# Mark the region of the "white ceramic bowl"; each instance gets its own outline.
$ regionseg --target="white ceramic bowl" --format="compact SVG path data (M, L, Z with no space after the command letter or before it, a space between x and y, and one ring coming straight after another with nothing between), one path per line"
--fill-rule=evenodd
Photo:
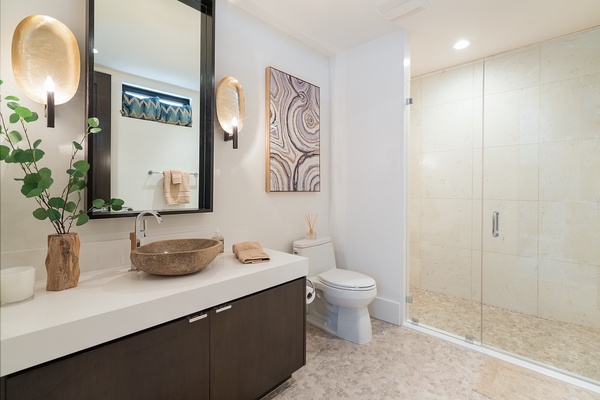
M35 277L35 266L19 266L0 270L0 305L7 305L22 302L28 300L33 299L34 295Z

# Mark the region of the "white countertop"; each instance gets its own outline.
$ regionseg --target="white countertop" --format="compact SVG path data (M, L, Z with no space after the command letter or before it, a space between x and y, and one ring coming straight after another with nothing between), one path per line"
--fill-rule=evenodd
M265 250L271 257L271 262L256 264L241 264L231 252L219 255L207 268L193 275L169 277L154 276L143 272L128 272L129 265L82 274L77 287L59 292L49 292L45 290L45 281L37 281L34 300L19 304L0 307L0 377L51 360L166 322L305 276L308 272L308 262L306 258L272 250Z

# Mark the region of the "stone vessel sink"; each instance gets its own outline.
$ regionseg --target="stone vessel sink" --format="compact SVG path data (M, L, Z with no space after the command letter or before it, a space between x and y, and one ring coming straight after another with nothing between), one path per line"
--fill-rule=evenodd
M197 272L208 266L216 257L219 253L220 242L212 239L181 239L165 240L152 243L138 247L132 250L130 255L130 259L133 265L139 269L148 273L158 275L184 275Z

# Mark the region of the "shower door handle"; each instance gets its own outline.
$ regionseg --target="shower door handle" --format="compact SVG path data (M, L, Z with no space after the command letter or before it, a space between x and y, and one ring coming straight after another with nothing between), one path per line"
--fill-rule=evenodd
M498 237L499 235L499 213L498 211L494 211L492 215L492 236L494 237Z

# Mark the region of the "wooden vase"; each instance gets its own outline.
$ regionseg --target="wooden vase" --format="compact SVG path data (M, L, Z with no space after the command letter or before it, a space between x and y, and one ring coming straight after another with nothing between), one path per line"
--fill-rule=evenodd
M59 291L75 287L77 287L80 274L79 262L80 240L77 233L69 233L65 234L52 234L48 236L48 249L45 263L47 272L47 280L46 291Z

